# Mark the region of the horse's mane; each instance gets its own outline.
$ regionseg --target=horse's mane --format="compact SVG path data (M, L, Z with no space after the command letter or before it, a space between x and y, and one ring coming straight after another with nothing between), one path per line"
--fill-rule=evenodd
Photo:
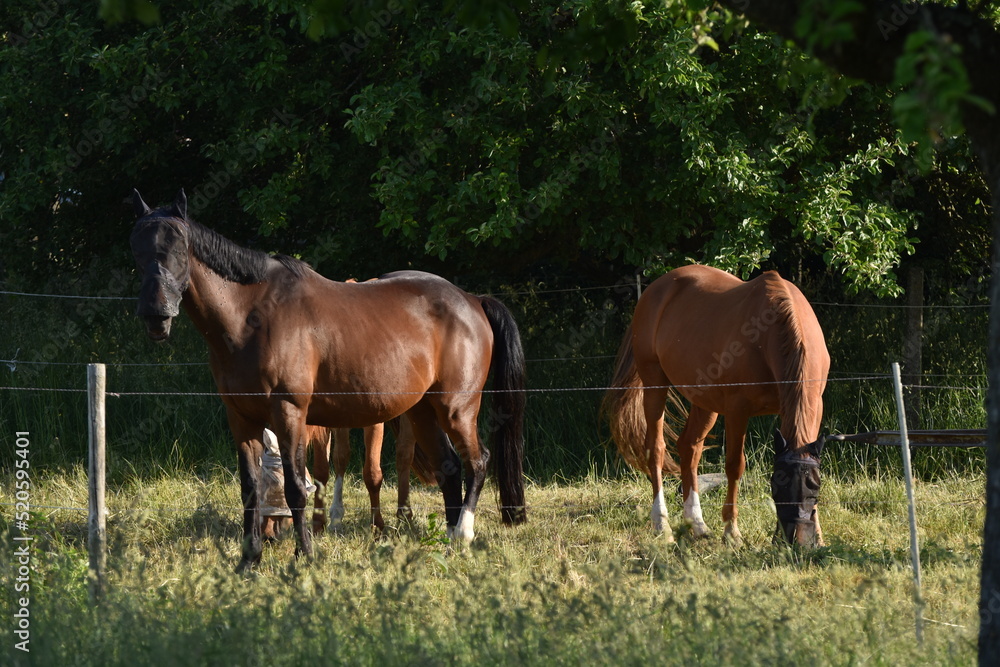
M189 229L189 242L192 251L197 258L225 279L242 284L254 284L266 281L268 265L270 259L278 261L297 278L301 278L309 268L308 264L290 256L279 254L272 255L264 252L245 248L192 220L186 219Z
M805 407L803 400L804 391L800 382L810 379L804 377L806 353L803 331L796 310L794 301L787 284L776 272L764 273L765 293L768 301L776 316L777 329L785 362L784 368L780 369L781 376L776 379L783 382L779 387L780 404L782 408L782 423L787 419L791 432L783 433L788 442L795 442L798 433L806 433L808 429Z

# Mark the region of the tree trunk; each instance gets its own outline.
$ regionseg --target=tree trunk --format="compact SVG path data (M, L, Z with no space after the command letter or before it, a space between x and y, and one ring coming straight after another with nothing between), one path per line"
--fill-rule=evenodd
M904 393L908 429L921 429L921 409L922 397L921 393L922 375L923 309L924 272L921 266L911 266L906 273L906 285L907 317L903 361L903 383L907 386Z
M1000 282L997 278L1000 274L1000 184L995 176L989 174L993 211L993 232L994 244L990 293L990 309L987 360L987 373L988 387L986 401L987 431L986 517L984 522L980 601L979 664L983 666L1000 664Z

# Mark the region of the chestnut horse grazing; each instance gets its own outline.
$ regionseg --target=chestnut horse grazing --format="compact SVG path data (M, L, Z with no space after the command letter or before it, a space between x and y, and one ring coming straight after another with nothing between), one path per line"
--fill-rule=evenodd
M343 498L343 487L350 458L350 429L344 428L333 429L307 425L307 447L312 450L313 460L312 475L317 487L315 495L312 529L315 534L326 531L328 523L325 507L326 493L329 484L332 445L332 459L335 477L328 521L336 531L341 527L345 513ZM369 495L372 526L380 534L385 527L380 505L380 492L383 479L381 464L384 424L378 424L363 428L365 445L363 468L363 478ZM396 457L398 474L407 481L399 485L397 516L408 521L412 516L408 501L410 468L414 453L415 443L409 421L402 417L394 421L404 421L403 434L397 437ZM291 512L278 516L263 516L262 535L264 539L275 539L278 533L291 525ZM266 449L280 451L274 433L265 428L262 441ZM281 508L287 512L287 505L282 497Z
M820 484L819 461L823 440L819 435L825 386L830 362L822 331L809 303L796 287L772 271L746 282L715 268L694 265L676 269L657 279L642 293L617 357L612 387L606 394L601 408L610 421L613 438L627 463L650 477L654 498L651 514L654 530L670 534L662 485L663 472L681 477L684 518L690 521L695 536L708 535L699 500L697 471L705 440L720 413L726 418L725 459L728 490L722 513L727 538L738 544L741 538L737 523L737 487L745 468L744 441L749 417L777 413L780 417L771 487L778 514L776 536L800 545L823 544L816 506ZM664 448L665 403L682 408L677 391L692 404L679 438L667 427L667 434L676 441L680 462L679 468Z
M168 339L172 321L182 306L208 345L210 368L226 408L228 422L237 446L244 514L244 543L240 569L252 568L260 559L262 546L258 510L262 429L269 425L278 438L284 474L284 490L298 540L296 553L312 554L311 532L304 518L307 424L337 428L368 427L407 413L420 452L443 492L448 533L466 541L473 539L474 516L490 457L476 432L482 393L492 369L497 412L506 416L495 429L493 470L499 489L502 521L512 524L525 521L523 473L524 358L517 327L509 311L494 298L471 296L440 277L415 271L396 272L366 283L341 283L325 279L300 260L245 249L187 218L187 199L181 190L172 206L151 210L134 190L133 202L137 219L129 241L142 278L137 312L152 340ZM462 498L462 468L465 472L465 494Z
M409 505L409 482L411 467L425 483L435 483L433 471L425 472L414 461L416 443L411 424L405 415L389 423L397 433L396 444L396 464L398 483L397 517L407 521L412 519L412 511ZM364 428L365 453L363 467L363 477L369 496L373 528L378 532L383 532L385 525L380 506L380 491L383 478L381 466L381 454L384 431L383 423ZM329 480L331 456L330 448L331 442L330 429L309 426L310 442L313 448L313 477L321 486L316 495L313 519L313 532L322 532L326 529L327 519L324 513L326 488ZM331 525L335 530L341 526L345 513L343 498L343 488L346 470L350 459L350 428L332 429L332 459L335 477L329 515ZM314 431L324 435L320 437L312 435Z

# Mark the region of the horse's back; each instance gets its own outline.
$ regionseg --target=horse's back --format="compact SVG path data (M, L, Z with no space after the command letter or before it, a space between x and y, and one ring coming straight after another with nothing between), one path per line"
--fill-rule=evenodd
M761 384L752 389L739 389L740 383L765 383L786 380L791 366L786 362L790 354L802 354L809 373L825 376L830 362L821 330L811 307L799 289L772 270L747 282L713 267L693 265L673 270L653 282L641 297L633 323L636 362L658 363L672 385L695 385L681 390L687 397L714 411L724 413L726 404L738 399L754 402L753 412L771 411L776 408L778 389L761 390ZM732 385L726 388L705 389L705 385Z
M478 299L439 276L417 271L401 271L382 275L379 279L360 283L329 283L306 308L313 312L317 325L310 329L319 353L321 370L317 383L317 391L359 391L382 395L386 408L367 420L382 420L396 416L410 407L397 404L414 402L424 392L435 392L433 401L452 404L470 396L467 392L481 387L488 373L493 341L491 328ZM337 402L343 404L354 402L345 396ZM363 413L362 407L354 406L354 412Z

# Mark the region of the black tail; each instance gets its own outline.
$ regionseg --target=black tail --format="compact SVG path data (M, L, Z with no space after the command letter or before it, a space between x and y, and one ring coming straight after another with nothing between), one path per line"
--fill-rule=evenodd
M525 358L517 325L511 313L502 303L491 297L479 297L494 334L494 346L491 366L494 394L492 400L493 414L489 422L493 435L493 471L499 490L502 522L509 524L523 523L526 519L523 472L523 422L525 407Z

